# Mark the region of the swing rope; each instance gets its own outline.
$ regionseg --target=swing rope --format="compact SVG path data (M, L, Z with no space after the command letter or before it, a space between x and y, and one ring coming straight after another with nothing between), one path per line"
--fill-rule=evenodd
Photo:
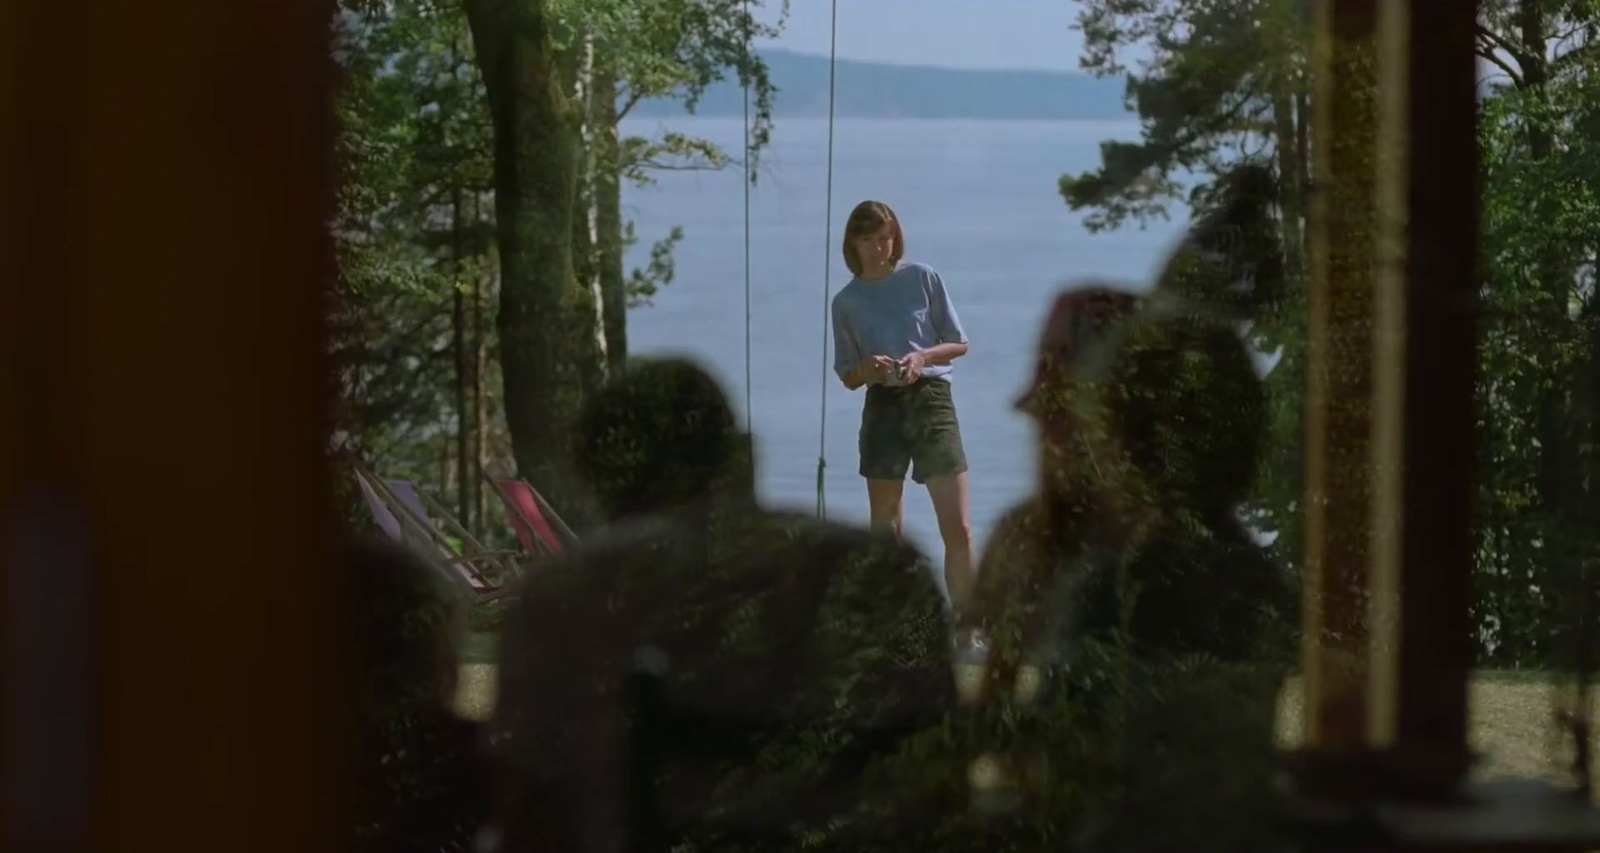
M816 472L816 511L819 518L826 518L825 474L826 470L827 402L831 310L832 210L836 109L836 80L838 0L832 0L830 30L827 179L826 184L824 289L822 311L822 357L819 438L819 450ZM750 82L747 74L743 82L744 205L743 215L745 326L745 386L746 428L754 433L753 412L752 305L751 272L751 186L755 177L751 163L750 118ZM743 0L746 31L746 51L753 52L749 0Z
M745 310L744 326L745 338L745 389L746 429L753 436L755 428L753 421L752 300L751 277L751 186L755 178L751 155L750 126L750 76L746 72L743 83L744 96L743 147L744 184L743 191L744 290ZM749 0L744 0L743 6L747 53L751 53L753 49L751 33L753 29L749 8Z
M831 0L829 75L827 167L825 225L825 251L824 296L822 308L822 371L819 440L819 453L816 472L817 514L819 518L826 518L825 480L826 461L827 398L829 367L829 354L828 350L831 315L831 263L833 252L831 225L834 160L838 0Z

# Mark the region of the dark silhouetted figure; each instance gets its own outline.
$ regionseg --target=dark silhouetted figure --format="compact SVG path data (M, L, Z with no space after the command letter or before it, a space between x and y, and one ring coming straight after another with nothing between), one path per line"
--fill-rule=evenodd
M455 649L464 628L463 611L437 567L404 546L384 540L364 540L348 544L346 553L356 608L348 622L358 684L359 761L357 765L352 848L363 853L450 853L473 850L475 838L488 819L490 799L485 766L480 762L479 727L456 716L452 709L458 673Z
M1157 280L1156 293L1183 301L1186 311L1226 321L1259 320L1279 302L1286 288L1281 225L1274 212L1278 196L1278 183L1272 172L1259 164L1247 163L1236 166L1204 191L1195 201L1198 216L1185 238L1173 252Z
M1270 560L1239 519L1264 440L1267 414L1264 389L1237 328L1241 303L1209 304L1162 287L1144 296L1093 285L1061 295L1047 320L1035 382L1020 403L1039 427L1041 471L1039 493L1001 519L980 566L974 612L990 643L987 658L964 667L963 699L983 714L1026 712L1039 720L1032 739L1011 737L1008 756L996 756L996 785L1013 787L1019 822L1048 823L1059 803L1029 802L1029 788L1071 790L1075 839L1092 850L1195 849L1256 849L1273 844L1268 817L1254 815L1269 801L1275 699L1293 649L1292 626L1298 601L1287 575ZM1074 768L1056 768L1059 779L1045 779L1040 749L1046 738L1092 744Z
M1119 571L1106 565L1085 581L1075 629L1084 634L1120 634L1144 656L1206 655L1228 661L1288 660L1293 648L1287 633L1298 603L1285 573L1270 560L1238 516L1252 483L1265 435L1268 414L1263 386L1239 334L1225 325L1182 316L1135 320L1117 343L1108 374L1096 383L1133 476L1128 482L1150 521Z
M883 536L757 506L748 447L715 380L687 361L635 362L597 394L581 423L580 466L614 522L574 552L531 575L505 626L494 742L498 765L496 821L504 853L661 850L682 839L726 851L759 836L765 845L848 832L864 769L908 733L938 723L949 702L948 634L942 597L914 550Z
M1072 742L1074 726L1060 714L1068 650L1064 637L1074 579L1097 563L1116 562L1139 535L1146 511L1134 499L1120 446L1109 440L1097 399L1076 392L1082 374L1101 368L1111 348L1104 342L1143 304L1140 296L1116 286L1092 282L1069 288L1056 297L1041 334L1033 380L1015 405L1035 423L1039 463L1038 486L1033 496L1006 511L995 525L982 556L971 606L962 615L961 629L974 632L980 643L957 649L955 669L961 705L973 715L975 754L970 786L971 803L980 815L1010 820L1048 838L1053 824L1072 825L1076 817L1045 792L1067 790L1090 781L1071 756L1061 753L1061 741Z
M1246 347L1232 325L1174 313L1134 317L1116 338L1108 370L1082 393L1099 399L1128 464L1126 486L1145 512L1145 523L1119 559L1092 564L1074 578L1064 625L1069 659L1115 662L1091 678L1076 700L1102 715L1107 791L1080 830L1091 848L1104 851L1138 851L1165 847L1182 838L1189 849L1266 850L1280 846L1271 817L1276 699L1293 658L1298 598L1288 574L1272 561L1238 517L1253 479L1267 424L1266 396Z
M985 646L981 680L974 660L961 668L963 699L970 704L979 702L983 693L1010 696L1020 666L1048 670L1058 650L1054 631L1063 616L1067 578L1081 562L1119 553L1138 527L1139 508L1128 505L1129 494L1120 476L1118 449L1098 433L1104 420L1085 406L1094 403L1073 391L1080 374L1093 367L1095 354L1109 351L1103 339L1141 305L1141 297L1112 285L1090 283L1070 288L1057 296L1041 333L1033 381L1015 405L1034 422L1038 442L1039 480L1035 495L1005 512L996 524L983 554L972 606L964 616L963 627L980 630Z
M1253 479L1266 425L1264 391L1237 328L1278 303L1284 284L1281 238L1273 212L1278 187L1270 170L1248 162L1233 169L1197 200L1202 215L1168 261L1153 290L1145 294L1092 282L1059 295L1044 326L1034 383L1018 404L1035 422L1039 434L1040 486L1034 497L1006 513L997 524L981 561L971 624L982 626L990 647L985 676L1008 683L1026 658L1041 666L1059 653L1066 617L1063 581L1091 562L1109 572L1147 538L1167 543L1149 549L1184 547L1185 531L1200 525L1209 544L1250 565L1267 561L1236 517ZM1241 595L1280 596L1270 589L1241 587ZM1235 579L1246 586L1254 571L1239 571Z

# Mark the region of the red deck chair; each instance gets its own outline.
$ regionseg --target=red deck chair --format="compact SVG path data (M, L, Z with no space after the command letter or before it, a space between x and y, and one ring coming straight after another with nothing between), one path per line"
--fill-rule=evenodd
M484 471L483 475L504 507L508 522L527 551L530 555L559 556L569 547L577 542L577 537L536 489L525 480L514 478L497 478Z

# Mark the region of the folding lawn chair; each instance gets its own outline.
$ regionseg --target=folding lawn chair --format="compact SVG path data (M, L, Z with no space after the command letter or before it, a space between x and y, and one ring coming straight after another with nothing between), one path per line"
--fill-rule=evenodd
M504 508L507 520L529 555L558 556L578 541L577 537L537 490L524 479L495 477L483 469L482 475Z
M511 593L508 581L519 574L514 552L489 550L456 523L409 480L381 480L357 462L353 462L358 484L377 525L393 539L412 545L443 566L451 582L465 587L476 601L488 601ZM462 551L457 549L432 520L439 517L462 542Z

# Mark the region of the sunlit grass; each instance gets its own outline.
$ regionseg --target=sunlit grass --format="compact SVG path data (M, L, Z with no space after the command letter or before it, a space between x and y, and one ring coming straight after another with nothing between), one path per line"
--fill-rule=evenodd
M466 663L461 666L460 682L458 686L456 705L457 712L468 719L486 720L492 712L495 690L495 666L490 663Z
M1507 776L1557 778L1562 771L1557 761L1564 762L1570 754L1570 748L1563 747L1552 723L1552 686L1547 676L1517 672L1484 671L1475 674L1469 692L1469 739L1472 747L1482 758L1476 772L1480 778ZM1301 693L1298 680L1288 683L1280 699L1278 718L1280 744L1290 747L1300 742L1302 719Z

